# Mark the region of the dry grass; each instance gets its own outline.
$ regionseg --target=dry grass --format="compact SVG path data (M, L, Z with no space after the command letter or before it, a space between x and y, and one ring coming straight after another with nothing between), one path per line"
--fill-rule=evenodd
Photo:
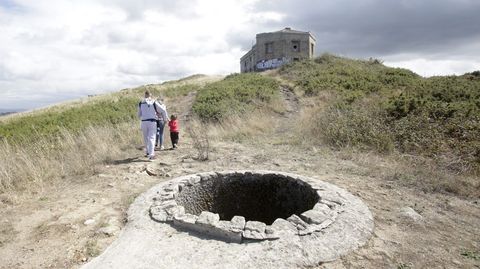
M186 127L187 133L190 137L192 141L193 147L196 149L197 153L196 159L201 161L205 161L209 159L210 149L211 151L210 141L207 130L208 127L207 124L202 124L200 120L195 119L190 121Z
M74 175L95 173L95 165L125 156L124 150L133 148L141 142L141 135L136 121L114 125L108 124L101 126L82 127L80 132L74 132L64 129L56 138L48 137L43 137L28 144L9 143L5 140L0 140L0 194L8 195L18 191L33 191L47 184L53 183L57 180L70 177ZM71 108L82 107L86 104L94 104L104 101L111 101L123 97L132 97L141 99L144 91L148 89L156 96L164 96L166 90L175 87L190 84L202 86L208 83L220 80L224 76L210 76L196 75L181 80L160 84L153 84L122 90L116 93L107 94L70 101L44 108L5 116L0 118L0 123L6 123L29 116L36 116L48 113L60 113Z
M256 111L250 114L238 115L238 114L224 119L217 123L208 123L207 131L209 136L214 139L226 140L240 142L250 140L254 140L260 136L266 136L272 133L275 126L275 119L271 112L265 111Z
M426 157L419 155L406 154L394 149L392 143L386 139L385 132L377 127L371 117L359 115L350 116L348 120L354 117L361 118L357 125L353 126L344 123L349 115L332 115L330 109L320 100L312 106L303 110L299 117L296 128L298 141L290 141L294 143L301 141L304 147L327 145L334 149L338 158L350 160L357 164L358 168L350 173L381 178L388 182L419 189L425 192L437 192L450 193L465 197L480 197L480 181L476 173L469 173L468 163L464 162L453 154L449 155L441 155L434 157ZM370 147L358 147L357 140L361 140L361 145L370 145ZM344 141L345 143L341 145L330 142ZM329 132L332 128L335 132Z
M356 165L340 168L347 173L362 176L377 178L384 180L385 184L391 187L400 186L411 188L430 193L441 193L452 194L461 197L480 198L480 182L478 176L469 174L459 174L440 164L435 160L430 158L419 156L394 152L387 154L380 154L375 151L368 151L349 146L339 149L331 150L327 149L326 154L333 154L336 158L353 162ZM303 144L304 148L319 147L323 145L307 139Z
M197 153L196 159L201 160L208 160L211 152L214 151L213 145L216 141L239 142L255 142L269 137L273 132L275 127L276 121L274 113L269 109L265 111L258 111L243 115L235 115L227 117L218 122L205 122L197 118L189 119L185 124L186 135L187 135Z
M115 126L88 127L77 135L64 130L52 143L50 138L40 139L31 144L19 145L12 145L5 141L0 142L0 193L18 190L26 190L31 191L61 178L74 174L90 174L95 172L95 164L108 161L121 155L127 147L140 141L139 136L130 134L139 134L138 127L131 123L126 123Z

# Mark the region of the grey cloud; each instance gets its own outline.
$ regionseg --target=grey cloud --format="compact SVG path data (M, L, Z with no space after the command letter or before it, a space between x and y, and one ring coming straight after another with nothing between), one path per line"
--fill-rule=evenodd
M48 105L54 103L65 101L74 98L78 98L82 96L78 94L72 93L64 94L56 92L52 93L41 89L37 89L37 93L32 93L31 90L19 90L21 89L9 90L7 89L2 92L2 99L0 105L0 109L6 110L8 111L29 109L43 107ZM10 89L15 88L15 85L10 85L9 87ZM0 87L5 88L5 86L0 83Z
M98 4L126 14L127 18L119 17L121 21L102 20L88 28L77 32L65 26L64 22L28 24L50 20L43 14L18 13L0 5L0 12L5 12L5 16L0 16L0 24L9 31L0 36L0 105L15 103L15 98L4 94L6 90L14 90L13 95L22 97L22 93L42 92L50 102L56 101L57 92L65 92L70 98L78 93L87 94L104 92L149 83L155 83L188 75L194 72L208 72L209 68L214 71L228 72L237 70L226 70L237 65L213 68L214 62L205 63L205 59L219 59L218 55L226 55L239 54L238 49L248 51L254 42L256 33L274 31L290 26L295 29L311 31L317 38L317 53L327 51L353 57L377 57L394 63L420 58L435 60L451 60L458 63L458 70L479 64L478 55L480 48L480 33L477 29L480 24L480 1L474 0L282 0L259 0L252 6L246 7L250 12L242 23L229 21L225 23L231 28L228 36L210 36L214 29L205 29L204 33L186 31L185 35L196 36L195 40L175 37L176 31L161 34L155 26L157 22L149 22L144 14L147 10L159 15L195 22L199 0L160 1L152 0L98 0L92 8L97 8ZM23 61L6 59L6 55L14 50L27 57ZM281 21L269 20L270 11L285 14ZM170 21L159 16L159 22ZM44 101L32 96L31 100ZM454 68L445 63L450 71ZM27 1L22 1L28 10ZM168 25L174 29L177 25Z
M316 37L318 50L345 54L355 56L379 56L402 53L417 53L443 56L453 51L462 52L457 44L474 43L480 41L480 32L477 27L480 23L480 2L466 0L460 1L438 0L431 0L415 1L411 0L395 1L374 0L368 1L347 0L333 1L325 0L321 1L305 0L293 1L282 0L278 1L260 1L256 9L280 12L286 14L285 19L278 23L270 23L270 28L280 29L287 25L302 30L308 30L314 33Z
M246 51L250 50L253 44L255 44L255 39L256 31L255 33L256 27L251 27L253 28L249 28L249 30L233 31L227 34L225 38L228 44L233 47L241 47L239 48L245 51Z

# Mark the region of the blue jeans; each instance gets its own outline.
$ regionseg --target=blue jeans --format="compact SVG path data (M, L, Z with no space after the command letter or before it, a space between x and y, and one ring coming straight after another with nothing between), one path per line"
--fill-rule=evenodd
M157 121L157 125L156 140L156 146L162 146L164 141L163 135L164 131L165 122L163 121Z

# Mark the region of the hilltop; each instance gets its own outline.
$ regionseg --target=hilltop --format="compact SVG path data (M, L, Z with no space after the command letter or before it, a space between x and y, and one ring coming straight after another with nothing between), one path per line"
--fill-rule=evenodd
M0 109L0 117L16 113L23 111L22 109Z
M480 73L476 71L465 75L424 78L406 69L387 67L378 59L363 60L349 59L326 54L313 60L294 62L279 69L261 73L234 74L224 77L196 75L175 81L122 90L111 94L92 97L37 111L10 116L0 122L0 194L1 214L0 242L1 268L76 267L100 253L115 239L125 220L125 212L134 197L160 181L181 175L204 171L234 169L255 169L278 170L306 175L336 184L358 196L367 203L375 216L376 232L368 244L338 261L324 265L328 268L382 268L451 267L470 268L478 264L480 255L479 235L480 203ZM158 161L149 164L142 156L139 124L136 118L136 105L146 89L164 98L170 113L180 115L181 133L179 150L158 152ZM421 217L406 214L411 209Z

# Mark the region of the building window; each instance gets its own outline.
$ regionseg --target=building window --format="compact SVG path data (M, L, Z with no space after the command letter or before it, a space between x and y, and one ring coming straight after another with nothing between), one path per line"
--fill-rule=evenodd
M266 54L270 54L273 53L273 42L268 42L270 43L266 43L265 46L265 52Z
M314 44L311 44L311 54L313 57L314 53Z
M300 50L300 41L293 41L291 42L292 44L292 51L297 52L301 51Z

